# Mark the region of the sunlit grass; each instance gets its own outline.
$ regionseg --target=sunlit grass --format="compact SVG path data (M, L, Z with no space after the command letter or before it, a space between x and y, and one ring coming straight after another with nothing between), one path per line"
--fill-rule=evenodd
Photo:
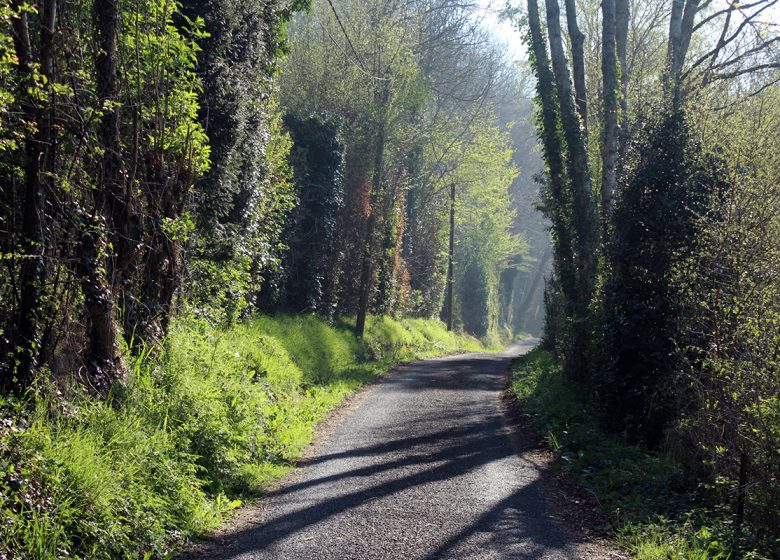
M222 332L201 323L183 320L173 327L164 351L154 358L144 355L134 361L130 381L111 404L84 395L75 385L44 388L27 403L0 402L6 422L0 428L0 558L47 559L60 557L97 559L165 557L183 539L215 529L229 512L288 472L313 438L315 425L354 391L377 377L393 363L465 349L480 350L478 340L448 332L440 322L370 317L364 342L354 338L349 321L330 325L315 316L260 317Z

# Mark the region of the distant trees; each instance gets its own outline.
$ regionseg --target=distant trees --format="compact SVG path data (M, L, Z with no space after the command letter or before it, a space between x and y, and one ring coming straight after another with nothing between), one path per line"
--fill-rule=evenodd
M477 22L470 17L476 6L442 0L420 1L408 3L349 2L315 3L309 16L301 16L291 28L295 39L281 79L281 98L286 109L295 115L341 114L344 149L344 206L336 227L339 240L333 251L330 285L338 286L333 303L337 314L356 314L358 333L368 312L400 314L439 315L444 305L451 190L456 191L455 262L456 304L464 293L482 295L468 316L477 323L465 325L466 310L458 323L481 335L498 332L498 281L503 267L510 266L506 251L521 250L511 239L511 201L508 191L514 177L505 139L499 140L491 98L504 67ZM494 235L496 251L484 253L487 260L470 278L462 277L472 258L468 244L488 241L487 235ZM473 216L460 216L461 210L471 206L479 221L494 213L496 233L486 233L477 241L466 241ZM482 153L480 175L474 167L476 153ZM479 207L477 200L483 196L492 202ZM292 245L287 257L294 259L298 258ZM495 150L492 160L485 151ZM463 283L471 278L476 284Z

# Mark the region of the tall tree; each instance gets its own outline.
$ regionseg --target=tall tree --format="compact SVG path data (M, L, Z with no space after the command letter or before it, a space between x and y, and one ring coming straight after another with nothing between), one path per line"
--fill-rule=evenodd
M384 198L383 186L384 178L385 156L389 109L391 100L392 86L391 74L388 69L382 77L375 79L375 88L376 112L378 119L375 125L376 134L369 196L371 203L363 241L363 250L361 266L358 303L355 332L358 337L363 337L370 301L371 285L373 281L379 206Z
M617 29L616 0L602 0L602 50L603 124L601 141L602 161L601 204L601 218L602 240L607 242L609 229L608 225L612 207L612 198L616 188L617 180L618 146L618 97L619 91L618 80L617 47L616 43Z
M630 69L628 63L629 28L631 16L629 0L615 0L615 29L616 51L620 73L620 95L619 142L618 151L620 157L625 154L629 136L628 109L628 88L630 80Z
M563 156L563 145L558 126L559 113L553 73L550 67L541 22L537 0L527 0L528 20L533 66L536 77L538 102L540 106L539 121L538 125L547 172L545 195L545 212L551 219L556 268L562 291L567 302L575 302L577 298L577 272L575 267L574 244L570 213L571 202Z
M103 153L99 166L99 174L94 196L95 214L83 223L81 271L85 303L90 322L90 342L89 363L92 371L93 385L100 390L107 390L111 383L124 378L126 371L119 347L120 331L116 320L115 295L111 286L107 256L109 246L102 233L108 228L115 234L117 262L121 271L128 257L128 238L122 232L129 223L128 207L130 188L126 193L124 182L124 165L121 147L119 109L120 104L117 71L117 47L120 19L118 4L115 0L95 0L92 10L98 41L98 50L95 60L95 77L97 93L102 113L98 133L100 147Z
M553 70L556 86L560 115L567 156L567 172L570 183L572 204L571 221L574 230L575 256L575 265L577 273L577 291L574 306L571 357L574 374L581 379L585 377L587 369L588 322L589 318L588 306L591 300L595 276L596 230L586 139L575 105L567 59L564 51L560 21L560 11L558 0L546 0L547 29ZM573 51L573 56L579 65L582 52ZM575 11L570 17L576 17Z
M573 74L576 106L581 120L584 131L584 135L587 136L587 124L588 120L587 103L587 93L585 71L585 63L584 50L585 36L580 29L577 20L577 13L576 0L565 0L567 28L571 45Z
M18 386L24 387L31 379L38 363L41 347L42 302L46 277L46 265L45 261L46 243L44 167L48 159L51 130L50 104L36 99L42 93L36 77L36 66L30 29L28 12L20 2L14 1L11 6L15 13L12 23L14 45L18 59L18 68L21 75L21 106L24 119L35 131L27 134L24 145L24 185L21 244L22 260L20 279L21 289L18 319L18 329L15 344L18 355L18 363L15 367ZM52 54L54 31L56 23L56 0L50 0L44 4L40 35L41 74L50 82L53 78L53 58Z

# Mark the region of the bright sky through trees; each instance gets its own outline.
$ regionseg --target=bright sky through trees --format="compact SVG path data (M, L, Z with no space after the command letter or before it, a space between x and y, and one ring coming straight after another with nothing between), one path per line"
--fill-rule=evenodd
M481 14L484 19L484 24L493 34L496 39L507 46L507 53L513 61L520 61L525 60L525 46L522 40L522 35L514 24L501 18L499 14L505 2L498 0L480 0L481 7Z

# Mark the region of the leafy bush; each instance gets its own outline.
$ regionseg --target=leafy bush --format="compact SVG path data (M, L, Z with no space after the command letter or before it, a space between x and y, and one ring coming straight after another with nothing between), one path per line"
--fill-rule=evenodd
M512 389L524 411L538 430L544 434L564 473L575 480L594 496L618 533L620 543L639 559L673 559L761 558L745 535L735 534L728 513L717 509L706 509L698 499L695 482L685 478L679 465L668 457L619 440L606 434L600 429L591 403L583 399L584 390L571 382L550 354L541 349L537 349L518 360L513 368Z

